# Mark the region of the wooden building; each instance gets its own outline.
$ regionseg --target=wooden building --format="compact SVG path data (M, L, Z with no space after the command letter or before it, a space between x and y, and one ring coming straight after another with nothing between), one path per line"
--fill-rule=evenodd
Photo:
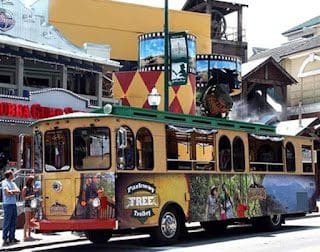
M183 10L202 13L208 13L211 17L211 42L212 54L219 54L231 56L236 56L242 59L242 63L247 61L247 42L244 41L243 30L243 8L249 6L247 5L227 2L211 0L187 0L184 6L183 5ZM228 26L226 20L226 16L233 13L237 13L237 27L233 28Z

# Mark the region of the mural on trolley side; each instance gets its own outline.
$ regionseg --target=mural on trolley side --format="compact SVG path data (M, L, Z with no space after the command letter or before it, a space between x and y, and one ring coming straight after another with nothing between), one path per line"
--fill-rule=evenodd
M310 177L274 175L221 175L217 176L203 175L204 176L189 175L191 200L190 203L190 216L192 221L215 220L224 220L236 218L243 218L266 215L277 214L285 214L309 211L313 206L307 203L312 201L315 194L315 181ZM288 191L293 192L288 195ZM203 198L198 196L203 194Z
M80 190L77 198L78 198L75 211L72 217L74 219L104 219L115 218L115 175L111 173L87 173L85 174L81 174L80 183Z

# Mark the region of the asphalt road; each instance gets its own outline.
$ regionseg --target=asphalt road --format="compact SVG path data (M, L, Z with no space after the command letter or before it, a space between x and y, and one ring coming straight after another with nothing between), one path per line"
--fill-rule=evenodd
M84 251L93 251L97 252L102 251L169 251L195 251L200 252L209 251L220 252L218 251L239 252L279 252L283 251L316 252L320 252L320 244L319 240L320 234L320 217L310 217L287 221L282 230L275 232L257 232L250 226L234 227L229 227L225 233L213 236L206 233L201 229L197 229L191 230L186 238L175 245L159 247L154 246L147 235L131 236L126 236L113 238L105 245L94 245L86 240L75 242L30 249L24 251L37 251L64 252L75 251L79 252Z

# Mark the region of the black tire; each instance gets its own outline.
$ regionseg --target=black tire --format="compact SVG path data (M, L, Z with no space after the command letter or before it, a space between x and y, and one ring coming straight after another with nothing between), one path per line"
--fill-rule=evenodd
M283 221L282 216L280 214L276 214L274 215L268 216L265 218L264 219L264 223L267 231L276 231L281 229Z
M89 230L84 232L88 240L95 244L103 244L107 243L110 238L112 237L112 233L110 231L104 230Z
M281 229L282 225L283 222L284 224L284 220L283 217L279 214L274 214L276 215L265 216L265 217L257 218L253 221L253 225L257 231L276 231Z
M183 229L183 225L184 225L182 216L178 213L178 211L174 208L168 207L170 208L166 208L161 212L158 225L156 228L154 228L150 234L152 239L159 245L162 245L173 244L178 241L178 240L181 236L182 231Z
M227 227L227 223L223 222L215 221L212 221L208 222L202 222L200 223L202 228L208 233L213 234L219 234L225 232Z

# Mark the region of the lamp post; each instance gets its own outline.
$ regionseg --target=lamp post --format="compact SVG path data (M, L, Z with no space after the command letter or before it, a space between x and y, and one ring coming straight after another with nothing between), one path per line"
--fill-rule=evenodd
M148 96L148 103L151 107L153 110L157 110L158 105L159 106L161 99L161 97L156 88L153 88L151 92Z
M169 92L168 94L169 80L169 38L168 19L168 0L165 0L164 17L164 50L165 56L164 54L165 59L164 66L164 111L169 111Z

